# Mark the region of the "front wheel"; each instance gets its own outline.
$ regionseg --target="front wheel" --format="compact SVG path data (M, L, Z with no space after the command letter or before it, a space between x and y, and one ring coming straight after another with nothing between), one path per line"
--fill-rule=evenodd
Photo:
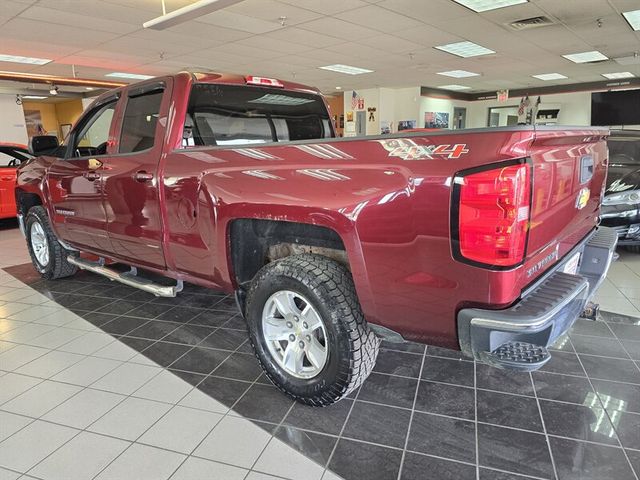
M50 280L66 277L73 275L77 272L77 267L67 261L67 257L75 253L65 249L58 241L51 227L48 215L45 209L41 206L34 206L29 211L25 219L25 230L28 249L33 265L43 278Z
M247 296L246 315L251 341L266 374L277 387L296 400L314 406L325 406L340 400L362 384L373 369L378 351L379 341L364 319L349 270L335 261L319 255L304 254L288 257L266 265L253 280Z

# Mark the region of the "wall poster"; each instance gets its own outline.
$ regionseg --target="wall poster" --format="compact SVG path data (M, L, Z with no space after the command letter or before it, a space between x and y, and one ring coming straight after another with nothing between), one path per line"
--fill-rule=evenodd
M415 129L417 125L417 121L415 120L402 120L398 122L398 131L406 130L411 129Z
M425 112L425 124L424 128L449 128L449 113L441 112Z
M28 137L30 139L34 136L46 134L42 121L41 114L40 110L29 110L25 109L24 114Z

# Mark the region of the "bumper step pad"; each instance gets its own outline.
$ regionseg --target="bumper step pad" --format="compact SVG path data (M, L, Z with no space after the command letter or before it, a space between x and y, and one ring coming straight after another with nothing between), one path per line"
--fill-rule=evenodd
M512 341L502 345L489 354L488 357L492 357L505 368L510 367L516 369L521 368L523 364L540 366L548 361L551 357L548 351L545 347L524 342ZM491 358L486 359L491 361Z

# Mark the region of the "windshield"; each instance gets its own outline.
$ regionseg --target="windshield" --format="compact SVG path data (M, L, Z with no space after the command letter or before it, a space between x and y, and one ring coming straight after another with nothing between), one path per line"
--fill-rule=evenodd
M333 132L328 112L320 95L295 92L278 89L249 86L206 84L196 84L192 87L183 137L183 146L218 145L242 145L326 138L333 137Z
M636 164L640 165L640 137L612 137L609 138L607 143L609 151L610 163Z

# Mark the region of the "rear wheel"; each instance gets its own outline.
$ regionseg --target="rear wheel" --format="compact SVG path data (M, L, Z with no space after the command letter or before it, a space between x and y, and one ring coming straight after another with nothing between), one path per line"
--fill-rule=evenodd
M300 402L316 406L325 406L340 400L362 384L373 369L378 351L379 341L364 319L349 270L324 256L308 254L293 256L268 264L255 277L247 295L246 314L251 340L258 358L270 380L284 392Z
M42 206L34 206L29 211L25 219L25 230L28 248L33 265L43 278L48 279L56 279L71 276L77 272L77 267L71 264L67 261L67 257L77 253L65 249L58 241L51 227L49 219L46 211Z

